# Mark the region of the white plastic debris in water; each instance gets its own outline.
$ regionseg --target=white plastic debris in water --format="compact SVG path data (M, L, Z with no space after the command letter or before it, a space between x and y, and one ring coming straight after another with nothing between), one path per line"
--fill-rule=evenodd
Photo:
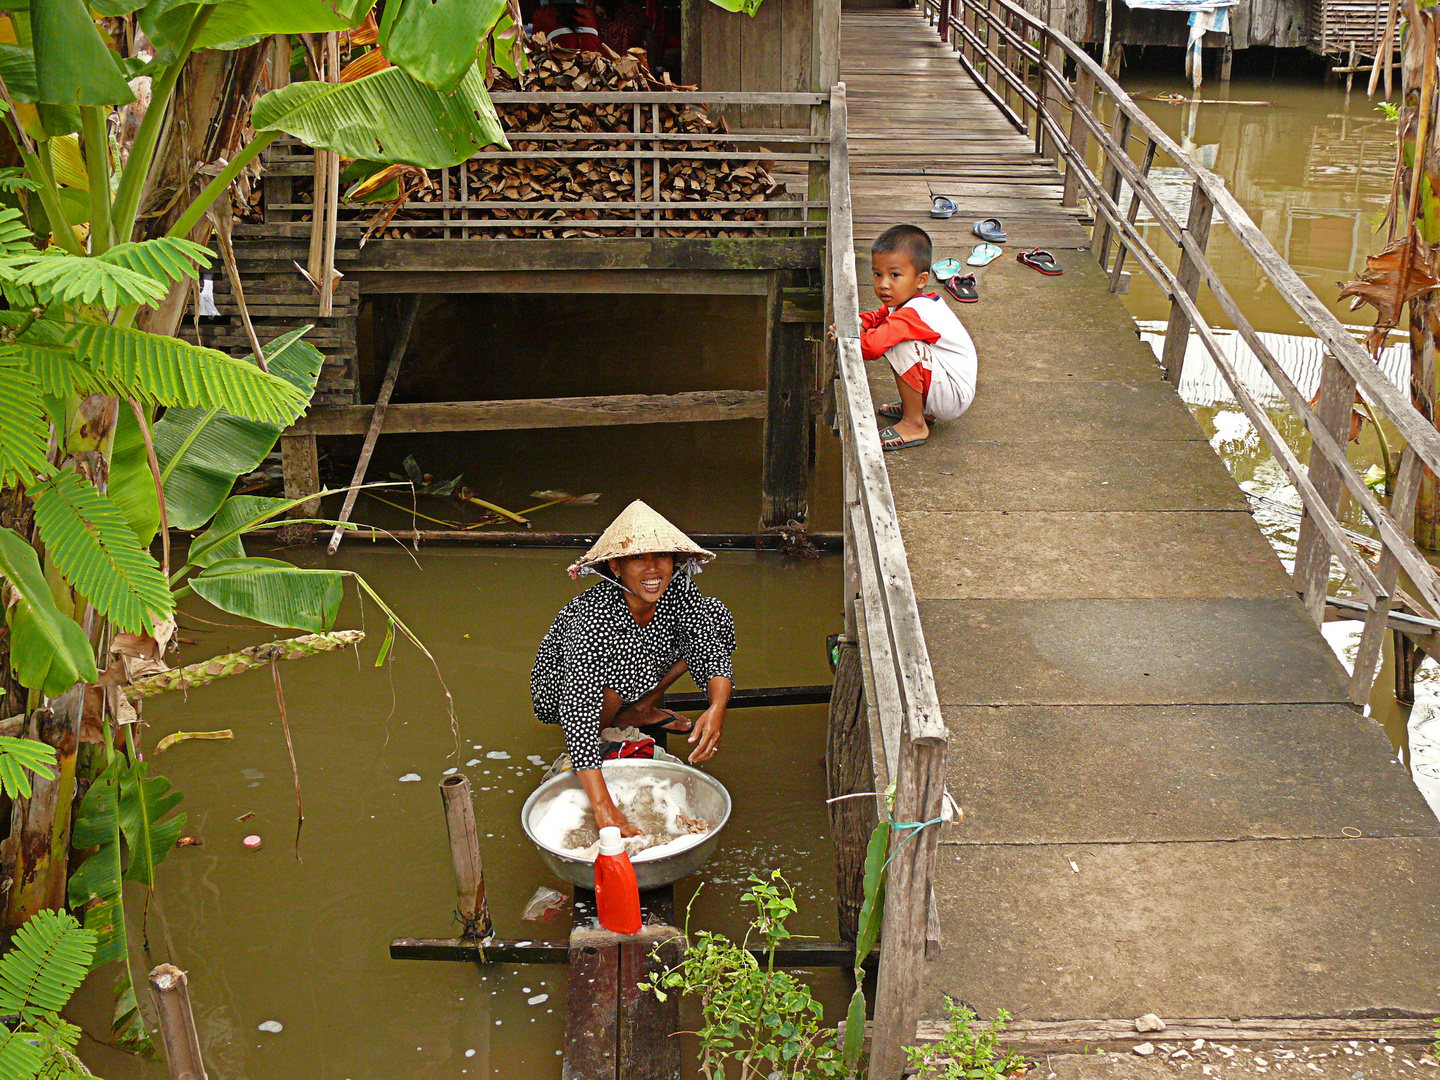
M657 777L642 777L634 779L607 780L610 794L615 804L642 834L625 840L626 849L633 861L648 861L678 852L702 842L712 825L691 815L684 783ZM598 833L588 798L581 789L571 789L559 793L547 803L532 828L537 839L545 846L573 858L593 861L598 853Z
M422 778L420 774L411 772L403 775L399 777L399 782L419 782Z
M458 767L451 767L444 770L443 775L448 776L454 774L458 771Z
M472 758L466 762L466 767L472 767L480 763L481 759L477 758Z
M535 754L527 755L527 760L531 763L537 766L543 766L547 764L544 758Z
M532 996L527 999L527 1003L532 1006L544 1003L549 997L548 993L542 993Z
M258 1030L269 1033L279 1033L283 1031L283 1026L281 1022L273 1020L268 1020L258 1024Z
M505 751L491 751L486 753L486 757L493 760L508 760L510 757L509 753Z
M464 1057L469 1058L475 1056L476 1052L474 1048L468 1048L464 1053Z

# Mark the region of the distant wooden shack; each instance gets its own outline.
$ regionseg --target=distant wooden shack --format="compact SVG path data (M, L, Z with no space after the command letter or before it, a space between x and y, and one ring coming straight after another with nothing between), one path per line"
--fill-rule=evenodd
M1303 48L1311 45L1310 26L1314 12L1329 8L1362 5L1366 0L1242 0L1230 10L1232 44L1235 51L1258 45L1279 48ZM1182 11L1133 10L1122 0L1114 0L1112 42L1125 45L1185 47L1188 37L1188 14ZM1106 15L1105 3L1094 0L1024 0L1023 5L1028 11L1050 22L1079 44L1103 45ZM1368 4L1373 16L1375 4Z

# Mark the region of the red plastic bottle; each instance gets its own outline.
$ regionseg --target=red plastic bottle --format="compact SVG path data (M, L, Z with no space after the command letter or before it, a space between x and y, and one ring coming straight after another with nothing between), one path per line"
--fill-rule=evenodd
M642 922L638 886L635 871L625 850L619 828L611 826L602 828L599 833L599 852L594 865L594 883L599 921L604 928L616 933L631 935L639 932Z

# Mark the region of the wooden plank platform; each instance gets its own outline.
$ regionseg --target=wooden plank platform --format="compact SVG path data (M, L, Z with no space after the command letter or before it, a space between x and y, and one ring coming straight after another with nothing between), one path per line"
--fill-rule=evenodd
M939 959L927 965L921 1035L944 1015L943 994L976 1006L985 1017L1002 1007L1030 1023L1098 1018L1127 1022L1148 1011L1168 1017L1431 1017L1440 980L1440 830L1379 727L1347 706L1347 677L1292 592L1291 583L1188 409L1164 381L1121 301L1108 291L1076 212L1060 207L1060 177L1014 130L914 10L845 11L841 75L849 98L849 154L863 305L870 305L867 245L884 227L902 220L927 228L937 256L967 257L976 218L1000 215L1010 235L1003 257L978 272L980 303L955 308L976 341L980 361L977 399L965 417L935 426L925 446L885 456L950 744L949 788L967 811L965 823L943 832L933 882L941 928ZM1033 1041L1088 1038L1123 1026L1087 1019L1071 1029L1027 1027ZM1053 250L1065 274L1049 279L1016 262L1020 247ZM952 195L963 212L949 222L928 219L929 191ZM871 365L871 392L877 403L896 399L893 377L884 363ZM1182 1021L1208 1037L1243 1038L1230 1021Z

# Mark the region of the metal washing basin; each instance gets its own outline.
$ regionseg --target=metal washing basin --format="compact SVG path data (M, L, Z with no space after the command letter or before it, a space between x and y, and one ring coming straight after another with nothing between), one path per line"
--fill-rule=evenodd
M712 828L697 844L672 853L644 859L644 852L632 862L642 891L671 884L700 869L709 859L731 814L732 801L724 786L705 772L677 761L633 759L605 761L603 771L607 777L633 779L650 776L683 783L692 814L712 822ZM595 883L593 861L574 858L544 844L535 835L531 823L539 820L553 798L564 791L581 789L578 774L568 770L544 782L532 792L523 805L521 813L522 827L548 867L559 877L574 885L589 888Z

